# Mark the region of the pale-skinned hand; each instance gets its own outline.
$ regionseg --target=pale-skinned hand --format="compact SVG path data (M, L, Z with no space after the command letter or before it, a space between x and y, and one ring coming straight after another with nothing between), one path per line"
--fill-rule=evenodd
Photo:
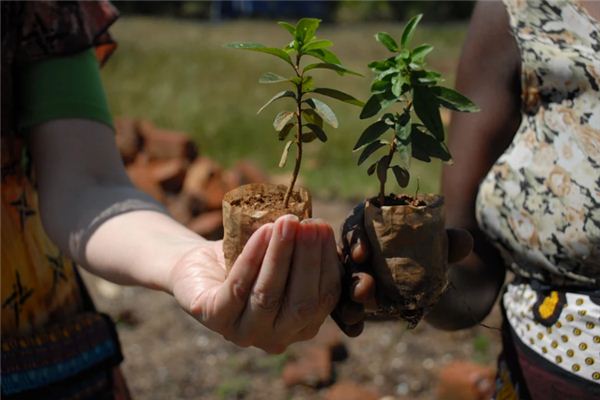
M338 301L340 290L341 268L331 227L322 221L312 219L299 222L297 216L287 215L280 218L274 223L264 225L254 232L227 276L221 241L209 242L187 253L171 271L172 292L184 310L210 329L223 335L225 339L243 347L254 346L271 353L280 353L291 343L312 338Z

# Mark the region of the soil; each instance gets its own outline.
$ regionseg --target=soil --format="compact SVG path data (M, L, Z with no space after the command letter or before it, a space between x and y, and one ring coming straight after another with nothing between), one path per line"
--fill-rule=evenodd
M282 355L269 355L257 349L236 347L201 325L181 310L172 297L162 293L134 287L120 287L84 272L82 273L99 310L107 313L116 320L125 358L122 368L134 398L147 400L196 399L218 400L223 399L277 400L282 399L323 399L328 391L327 387L318 390L302 386L286 388L280 376L284 363L300 351L303 344L294 344ZM345 340L349 357L345 360L334 364L336 382L349 381L374 391L388 400L418 400L435 399L438 372L454 360L472 360L493 367L500 348L500 336L497 330L481 326L457 332L442 332L422 322L413 330L407 331L402 323L395 321L368 322L364 332L357 338ZM315 215L328 221L337 228L352 208L352 203L313 201ZM497 307L485 321L486 326L500 327L500 314Z
M429 205L423 200L406 194L396 195L392 193L384 197L384 206L391 206L410 205L414 207L423 207ZM381 208L378 197L374 197L368 200L374 205Z
M271 192L263 194L253 194L247 193L242 198L231 201L231 205L242 207L243 210L251 210L260 211L269 210L274 211L287 210L291 210L295 208L294 206L302 202L300 194L295 190L290 197L288 208L284 207L284 200L285 192Z

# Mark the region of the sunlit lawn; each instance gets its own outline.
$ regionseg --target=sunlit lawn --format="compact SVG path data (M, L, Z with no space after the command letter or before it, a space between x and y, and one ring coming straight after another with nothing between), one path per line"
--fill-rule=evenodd
M293 106L285 100L278 101L257 116L257 109L275 93L283 89L283 85L261 85L256 82L263 72L270 71L283 75L290 74L286 63L267 55L226 49L221 45L233 41L254 41L282 47L289 39L289 34L272 22L227 22L219 24L148 18L122 18L111 31L119 43L119 48L103 71L103 77L114 115L139 117L153 121L157 126L189 132L199 145L202 153L229 167L241 158L251 159L271 173L290 172L293 163L289 162L284 171L276 167L283 147L271 125L276 111ZM350 150L367 122L358 119L358 108L332 100L328 100L340 120L340 128L328 130L329 139L327 143L314 142L307 145L306 158L301 171L305 185L318 195L359 198L377 191L377 182L366 174L367 165L356 167L357 155ZM402 25L390 23L370 24L326 25L319 30L319 36L331 39L335 44L334 49L346 66L365 74L365 78L339 77L333 72L323 70L314 73L317 86L334 87L344 90L364 100L367 96L370 78L366 64L373 59L387 56L387 51L373 39L373 34L382 29L399 38ZM429 64L446 74L450 86L465 30L464 24L463 25L422 26L413 43L428 42L436 47ZM414 162L412 176L419 177L421 191L437 191L440 165ZM413 178L409 192L413 192L417 181ZM390 190L397 191L397 187L390 186Z

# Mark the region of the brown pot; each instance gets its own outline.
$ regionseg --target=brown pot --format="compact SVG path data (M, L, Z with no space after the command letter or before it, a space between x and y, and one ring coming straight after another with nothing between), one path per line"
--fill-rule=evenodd
M409 202L405 205L385 205L379 208L377 198L367 200L365 207L364 222L367 235L372 248L372 263L377 284L377 297L379 308L372 316L379 317L401 318L407 321L410 327L414 327L429 308L435 304L447 286L447 236L445 231L443 197L438 195L419 195L416 200L422 205L414 205Z
M277 185L265 183L253 183L236 188L225 195L223 201L223 219L224 231L223 248L227 269L230 269L250 237L260 226L274 221L281 216L287 214L295 214L300 220L312 217L312 207L310 194L306 189L300 188L294 190L287 208L283 208L283 200L287 189L286 185Z

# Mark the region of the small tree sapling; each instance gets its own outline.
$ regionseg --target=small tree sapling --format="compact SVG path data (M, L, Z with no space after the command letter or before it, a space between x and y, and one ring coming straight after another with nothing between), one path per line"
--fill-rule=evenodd
M370 89L371 95L364 106L360 115L361 119L369 118L398 103L400 110L386 113L366 128L354 146L354 151L362 151L358 160L359 165L381 150L386 152L367 169L369 176L375 173L380 183L378 199L380 206L385 204L385 186L389 170L391 170L399 186L403 188L408 185L410 178L410 162L412 158L427 162L433 159L439 159L445 162L451 162L452 158L444 141L445 137L440 111L440 106L454 111L471 112L478 111L478 107L469 99L452 89L441 86L442 79L441 74L427 68L426 57L434 48L428 44L423 44L413 48L408 47L409 42L422 15L417 15L408 22L401 36L400 45L386 32L378 32L375 37L387 50L395 54L383 60L372 61L369 65L375 76ZM389 139L381 139L382 135L392 129L392 133Z
M407 321L410 327L414 327L430 307L435 304L447 286L447 240L444 223L443 197L438 195L386 196L385 186L390 168L400 188L406 187L410 179L410 162L412 158L428 162L435 158L447 162L451 162L451 155L444 141L444 129L440 115L440 106L454 111L473 112L479 110L474 103L454 90L441 86L442 78L440 74L427 68L426 57L434 48L426 43L410 49L408 45L422 16L418 15L409 20L403 31L399 45L389 34L382 32L376 33L376 40L394 55L383 60L372 61L369 66L376 76L371 85L371 95L362 109L360 119L370 118L395 105L399 105L399 110L385 113L363 131L353 150L361 152L358 161L359 165L380 151L384 153L366 170L369 175L376 174L379 184L379 195L365 202L364 215L364 227L371 246L373 274L377 283L377 297L379 308L375 313L384 317L401 318ZM391 130L390 138L382 138L383 134Z
M292 40L282 48L269 47L256 43L229 43L227 47L269 54L285 62L293 73L287 77L271 72L265 72L258 81L264 84L291 84L291 89L278 92L259 109L258 113L280 99L292 99L293 107L278 112L274 118L273 125L280 141L286 141L279 163L280 168L285 165L290 150L295 144L296 152L295 163L289 186L263 184L245 185L226 194L223 203L224 238L223 246L227 267L231 266L254 231L264 223L271 222L281 215L291 213L302 219L312 215L310 193L302 188L294 189L301 165L304 144L318 139L323 142L328 141L324 123L334 128L338 128L338 120L332 109L317 96L324 96L360 107L364 105L361 101L338 89L317 86L312 75L316 70L330 70L342 75L361 75L343 66L338 58L330 49L332 42L315 36L321 20L312 18L302 18L295 25L285 22L279 22L280 26L292 35ZM305 62L306 58L313 62ZM290 134L295 131L290 139Z
M331 88L317 87L313 78L308 72L318 69L326 69L334 71L341 75L348 74L362 76L358 73L350 70L342 65L337 56L329 48L334 44L329 40L317 38L316 33L320 23L320 19L310 18L301 18L295 26L286 22L277 22L280 26L290 33L292 41L282 48L272 48L256 43L230 43L227 47L266 53L281 59L290 66L293 71L293 77L284 77L272 72L266 72L260 77L259 82L265 84L286 83L291 84L293 90L285 90L277 93L260 108L258 114L277 99L289 98L294 101L295 110L283 110L276 114L273 125L278 134L279 140L285 141L295 126L296 130L294 137L286 142L279 164L280 168L285 165L290 148L294 143L297 149L295 164L290 183L284 197L284 207L287 208L289 200L298 176L302 159L303 143L313 142L316 138L323 142L327 142L327 135L324 129L323 121L334 128L338 128L338 120L332 109L324 102L313 95L318 94L361 107L363 103L352 96L340 90ZM316 58L319 62L302 65L302 59L307 56Z

